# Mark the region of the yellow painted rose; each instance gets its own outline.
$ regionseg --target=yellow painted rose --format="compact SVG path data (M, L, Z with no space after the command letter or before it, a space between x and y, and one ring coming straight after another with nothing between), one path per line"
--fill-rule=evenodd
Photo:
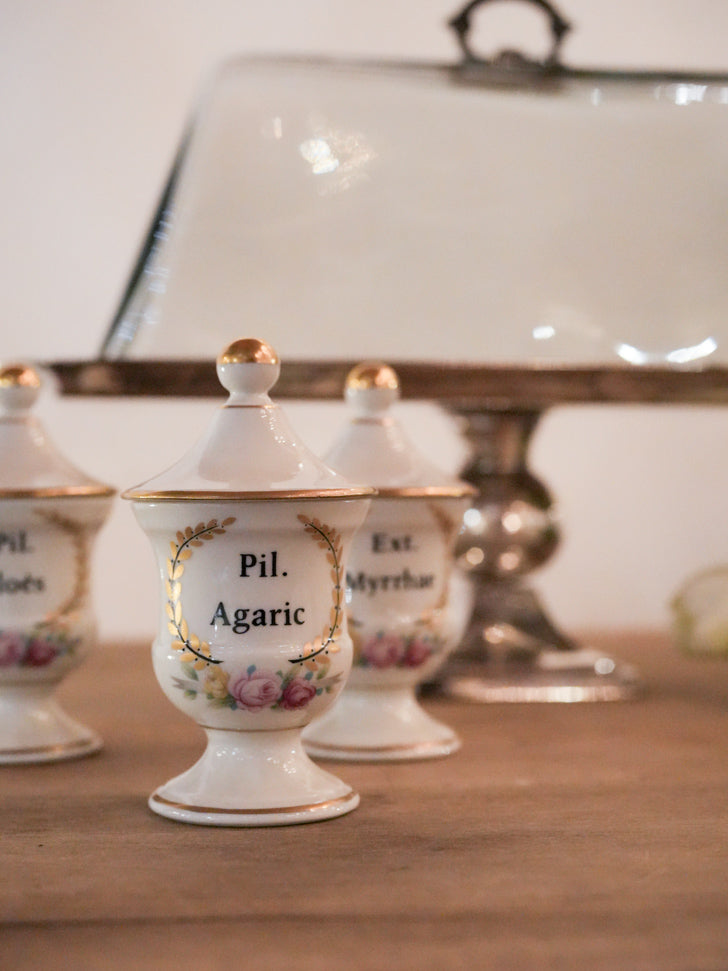
M208 669L203 679L203 685L205 693L215 698L224 698L228 693L228 687L229 675L218 664Z

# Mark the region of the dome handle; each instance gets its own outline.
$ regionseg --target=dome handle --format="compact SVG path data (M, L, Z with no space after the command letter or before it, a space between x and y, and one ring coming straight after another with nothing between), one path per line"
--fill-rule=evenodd
M526 57L520 51L508 50L499 52L494 58L487 60L480 57L474 52L470 42L471 17L476 8L495 0L470 0L461 11L449 20L448 24L454 31L463 54L465 64L500 68L515 72L536 71L540 73L558 71L562 67L559 55L564 38L572 26L556 9L548 0L525 0L545 13L549 20L551 39L551 46L545 58L541 61Z

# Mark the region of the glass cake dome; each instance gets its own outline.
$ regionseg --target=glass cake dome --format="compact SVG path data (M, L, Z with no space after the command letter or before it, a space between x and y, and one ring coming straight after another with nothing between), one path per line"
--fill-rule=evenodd
M107 358L201 357L225 335L265 322L266 333L288 359L363 359L491 364L639 365L675 367L725 363L728 354L728 178L728 79L574 71L557 66L537 72L465 61L458 65L387 64L241 57L223 65L209 84L196 110L147 241L101 356Z

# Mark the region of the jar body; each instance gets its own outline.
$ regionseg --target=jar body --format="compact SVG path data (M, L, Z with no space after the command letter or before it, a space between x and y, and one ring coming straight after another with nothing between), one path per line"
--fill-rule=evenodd
M0 683L32 683L41 680L58 681L85 656L95 635L95 619L90 606L89 561L91 544L108 511L109 499L100 498L0 499Z
M111 495L49 497L40 495L0 499L0 761L47 761L84 754L100 747L98 736L69 719L49 696L57 683L83 660L96 639L96 625L90 597L90 557L93 540L109 511Z
M250 731L301 727L328 708L342 688L351 666L352 646L347 632L343 599L344 559L353 534L363 515L362 502L341 500L291 501L159 502L134 503L136 516L152 542L157 558L161 584L159 627L153 646L154 671L164 692L179 709L208 728Z
M374 499L366 522L354 540L346 576L347 615L354 646L354 661L348 686L331 712L305 732L310 754L353 760L382 760L432 757L447 754L460 745L454 732L428 715L416 700L415 689L441 665L460 639L466 618L450 597L453 550L467 502L462 496L423 496Z
M374 500L368 519L354 542L347 572L347 604L350 629L355 647L354 662L350 683L353 688L412 685L427 679L442 664L452 647L457 628L449 597L452 553L465 505L461 498L381 498Z

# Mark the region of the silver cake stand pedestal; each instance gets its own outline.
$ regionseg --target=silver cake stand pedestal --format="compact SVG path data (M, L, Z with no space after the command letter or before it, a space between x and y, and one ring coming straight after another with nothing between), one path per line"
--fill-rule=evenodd
M530 573L554 555L560 538L549 489L528 470L528 447L540 418L549 407L569 404L722 405L728 403L728 368L719 367L691 370L649 367L609 366L582 367L539 365L518 367L393 361L400 377L403 398L434 401L459 418L471 455L461 474L478 489L478 497L465 516L458 552L460 565L474 585L474 609L463 643L439 674L438 681L425 689L477 702L562 702L623 700L634 696L639 681L632 667L581 644L559 630L527 581ZM213 364L192 360L99 360L45 364L55 374L62 394L95 396L214 396L220 394ZM339 401L346 376L357 361L284 362L277 390L278 397Z
M580 644L557 628L528 582L529 574L552 558L561 537L550 491L528 468L528 447L542 412L534 410L482 411L470 408L460 408L463 428L471 447L470 459L460 474L478 489L478 497L466 514L458 548L460 568L469 575L474 589L473 611L462 645L431 689L476 702L528 701L559 702L623 700L632 696L638 686L634 668Z

